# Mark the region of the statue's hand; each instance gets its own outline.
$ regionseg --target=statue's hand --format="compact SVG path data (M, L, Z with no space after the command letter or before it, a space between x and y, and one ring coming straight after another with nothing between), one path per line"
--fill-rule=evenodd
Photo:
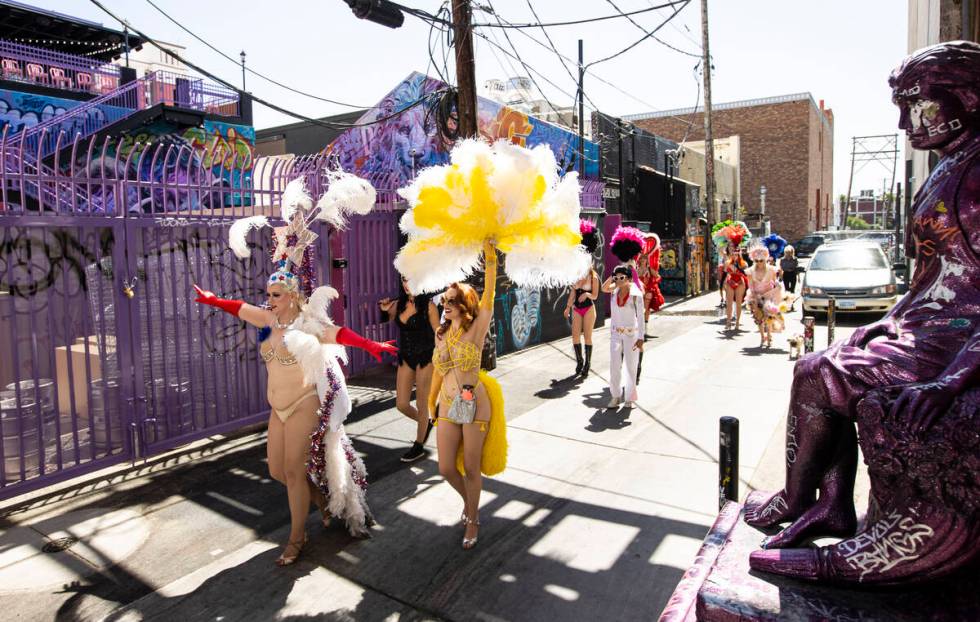
M850 340L850 345L859 348L864 348L874 339L878 337L885 337L891 339L897 339L899 336L899 331L890 318L886 318L877 322L861 327L854 332Z
M935 381L906 386L892 405L891 415L894 419L903 414L903 419L909 422L912 433L921 433L926 431L934 424L937 419L945 413L959 392L956 387L941 381Z

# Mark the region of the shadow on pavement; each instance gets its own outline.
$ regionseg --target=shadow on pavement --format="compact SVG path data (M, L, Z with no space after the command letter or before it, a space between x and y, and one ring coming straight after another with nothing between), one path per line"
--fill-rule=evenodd
M567 396L574 390L578 388L586 377L578 375L572 375L567 377L559 379L551 379L549 382L549 387L534 393L534 396L545 399L559 399Z
M267 550L210 577L190 593L168 597L155 592L108 620L159 618L189 620L220 618L289 619L292 612L328 620L381 620L396 614L437 618L520 620L533 611L536 619L581 620L648 620L658 615L684 570L661 563L665 541L677 537L699 541L706 531L703 525L558 497L495 479L485 479L486 502L481 509L483 525L478 546L472 551L460 550L461 528L436 524L428 514L447 484L437 484L435 463L426 461L416 479L421 491L375 510L381 529L372 540L356 542L337 529L313 536L296 565L281 570L272 565L278 549Z
M590 432L598 433L609 430L620 430L633 424L629 419L633 409L629 408L609 409L598 409L590 419L589 424L584 429Z

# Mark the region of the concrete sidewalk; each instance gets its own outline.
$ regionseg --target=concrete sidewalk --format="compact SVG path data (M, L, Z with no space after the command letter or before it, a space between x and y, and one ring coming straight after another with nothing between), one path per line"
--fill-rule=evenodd
M637 409L607 411L608 331L596 331L592 375L583 381L568 377L575 368L569 340L545 344L500 359L496 372L507 398L510 450L508 471L485 482L480 543L472 552L461 551L460 500L438 475L434 456L409 466L397 462L412 433L412 424L387 399L354 410L347 426L372 475L368 498L379 522L372 540L353 541L338 526L322 532L311 515L310 541L297 564L283 570L273 566L289 522L284 489L268 478L261 436L237 448L63 502L51 502L8 517L0 526L0 587L6 619L135 619L532 620L648 620L658 615L717 513L717 417L730 414L741 418L741 475L743 495L772 441L786 410L792 366L781 336L771 350L761 350L746 315L743 334L726 336L716 318L717 293L675 304L651 321ZM41 552L60 538L77 539L65 552ZM798 319L792 319L786 335L798 333Z

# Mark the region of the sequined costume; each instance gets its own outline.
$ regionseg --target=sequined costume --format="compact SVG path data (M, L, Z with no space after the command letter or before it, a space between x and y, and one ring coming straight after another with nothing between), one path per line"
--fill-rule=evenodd
M448 328L443 344L437 346L433 354L434 373L429 396L429 412L435 414L437 421L449 421L439 415L439 408L448 409L454 396L448 395L443 390L443 381L446 375L454 371L465 373L480 369L482 350L473 343L464 340L462 328ZM507 454L506 419L504 413L504 402L502 390L497 380L481 369L478 374L477 385L482 385L487 393L491 411L488 424L479 422L486 432L481 459L481 471L484 475L491 476L498 474L506 468ZM494 267L494 278L488 278L479 304L481 309L491 308L494 300L495 271ZM465 474L463 463L463 447L461 442L456 461L459 472Z
M783 332L785 324L782 308L783 292L782 287L779 282L777 269L768 265L765 277L760 280L756 280L754 269L749 271L749 285L747 297L747 301L755 322L761 328L765 322L768 327L769 331L773 333Z
M406 363L411 369L418 369L427 365L431 362L435 343L435 336L428 317L428 310L431 297L426 295L421 295L415 298L415 303L416 312L404 322L400 319L404 310L401 300L396 308L395 321L398 331L398 364Z

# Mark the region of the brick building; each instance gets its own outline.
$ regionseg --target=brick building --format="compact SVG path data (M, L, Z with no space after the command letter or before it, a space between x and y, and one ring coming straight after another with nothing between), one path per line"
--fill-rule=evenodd
M809 93L789 95L713 105L713 132L715 136L738 136L740 143L741 204L749 214L761 213L760 188L766 185L765 213L770 216L772 229L792 241L810 232L833 225L833 113L817 104ZM641 128L672 140L703 141L703 114L690 109L629 115L624 118Z

